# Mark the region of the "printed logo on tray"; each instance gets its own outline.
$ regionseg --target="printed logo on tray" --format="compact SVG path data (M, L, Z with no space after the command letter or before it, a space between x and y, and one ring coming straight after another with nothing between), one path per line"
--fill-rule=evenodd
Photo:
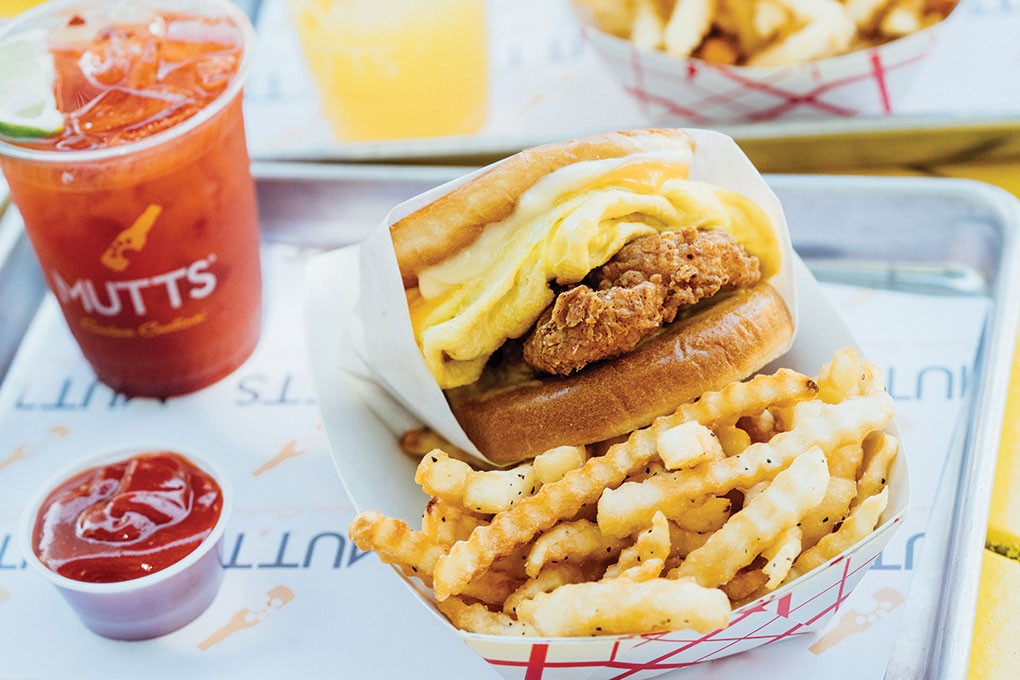
M21 412L68 412L113 411L136 408L144 410L163 406L164 402L133 398L114 391L97 380L91 373L82 372L74 375L46 373L40 371L33 381L23 386L15 400L14 409ZM246 408L302 408L316 403L310 378L303 372L268 372L237 373L223 383L224 387L231 390L233 394L225 394L224 399L234 406Z
M339 570L351 567L368 554L360 550L341 533L332 529L310 534L302 529L264 531L241 531L225 534L221 562L225 569L238 571L275 569L294 570ZM14 535L8 531L0 534L0 573L11 570L25 570L27 565L19 553Z
M855 609L844 612L840 617L837 624L810 646L808 650L817 655L821 654L841 643L851 636L864 632L872 627L891 611L902 605L905 601L905 596L899 591L889 587L884 587L872 594L875 605L872 609L865 611Z
M245 607L236 611L226 623L198 644L199 649L204 651L237 633L260 624L275 612L285 606L295 598L295 593L285 585L277 585L267 591L265 603L261 606L255 609Z

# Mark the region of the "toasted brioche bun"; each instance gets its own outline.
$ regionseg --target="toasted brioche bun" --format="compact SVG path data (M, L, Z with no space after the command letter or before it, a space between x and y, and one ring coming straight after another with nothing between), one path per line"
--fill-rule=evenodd
M391 225L390 232L405 288L416 285L417 271L440 262L470 245L488 224L505 219L514 210L520 196L545 176L559 169L577 162L621 157L636 153L679 149L691 152L693 143L687 133L672 129L652 129L609 133L577 140L554 143L527 149L504 160L471 180Z
M495 464L509 464L529 458L557 445L595 443L650 424L654 418L674 411L677 406L753 373L778 356L790 345L794 331L793 321L780 294L767 283L726 296L669 325L625 355L592 365L567 377L545 376L516 384L493 384L484 378L477 383L447 391L448 400L455 416L472 442Z
M485 457L497 464L510 464L534 456L557 445L596 443L634 430L708 391L746 377L786 350L794 333L793 321L780 294L764 282L752 290L718 295L644 340L632 352L587 366L567 377L536 375L526 366L509 370L478 366L481 376L466 383L442 378L433 370L461 427ZM426 272L473 245L486 227L510 218L525 193L550 174L578 162L622 158L638 154L666 152L682 178L688 175L695 142L682 130L652 129L607 134L528 149L497 164L391 225L390 232L404 286L409 292L409 306L420 303L419 275L424 283ZM774 225L737 211L746 220L733 235L743 245ZM522 329L537 319L541 309L505 315L517 329L503 337L519 337ZM755 254L774 272L781 258L772 240L757 240L769 246Z

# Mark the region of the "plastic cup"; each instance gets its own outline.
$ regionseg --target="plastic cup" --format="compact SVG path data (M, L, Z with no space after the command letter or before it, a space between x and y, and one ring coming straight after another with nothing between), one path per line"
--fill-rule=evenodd
M79 14L98 24L131 21L157 10L228 18L241 36L243 51L238 70L221 94L193 115L168 128L126 143L88 150L38 149L0 141L0 164L46 279L80 348L100 379L115 390L134 395L163 397L197 390L229 374L249 356L258 341L261 323L261 283L257 205L244 134L241 89L250 64L254 33L244 13L225 0L181 2L85 2L79 1L46 3L0 26L0 40L27 30L50 29Z
M412 0L290 0L291 13L306 60L320 97L322 109L338 138L348 140L375 140L472 134L482 126L487 115L489 83L486 20L486 0L433 0L425 3Z
M29 567L40 574L56 587L87 628L104 637L125 640L151 639L174 631L189 623L205 611L215 598L221 584L223 572L220 559L222 537L232 506L233 493L227 476L217 465L181 447L159 444L155 446L135 446L122 448L78 461L58 473L41 487L24 509L19 530L22 554ZM67 479L88 468L112 463L146 452L163 450L179 452L212 477L220 487L223 499L220 516L211 532L196 549L179 561L162 570L143 577L121 582L95 583L74 580L53 571L40 561L33 548L33 530L40 506L51 491Z

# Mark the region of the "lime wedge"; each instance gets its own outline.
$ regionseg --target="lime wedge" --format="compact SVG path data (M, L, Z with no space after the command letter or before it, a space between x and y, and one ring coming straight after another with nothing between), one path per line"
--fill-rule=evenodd
M50 137L58 134L64 130L64 117L57 108L53 90L54 74L53 57L46 45L46 35L41 31L31 31L0 41L0 136L15 139L30 139Z

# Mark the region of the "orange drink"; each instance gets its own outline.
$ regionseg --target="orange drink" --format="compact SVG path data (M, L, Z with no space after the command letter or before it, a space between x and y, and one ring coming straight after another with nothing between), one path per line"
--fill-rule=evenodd
M11 17L40 3L43 0L0 0L0 17Z
M23 31L43 36L52 61L54 101L63 118L63 130L48 137L0 141L0 163L45 276L82 351L102 381L125 393L161 397L200 389L229 373L247 358L257 342L262 314L257 210L242 121L241 86L248 64L252 33L245 17L228 2L196 1L190 6L148 3L52 3L30 11L0 28L0 42Z
M371 140L471 134L479 130L486 118L489 86L485 0L431 0L423 3L412 0L290 0L294 23L325 114L338 138L350 140Z

